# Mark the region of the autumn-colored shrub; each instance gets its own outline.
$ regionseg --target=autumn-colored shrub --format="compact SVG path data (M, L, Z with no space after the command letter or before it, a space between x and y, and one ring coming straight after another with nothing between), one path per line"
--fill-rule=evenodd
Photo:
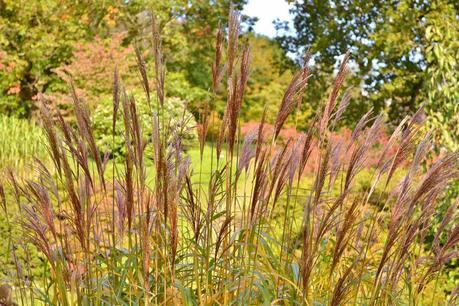
M68 87L68 84L72 83L80 99L84 99L90 108L94 110L97 105L99 100L111 94L112 83L103 80L112 80L115 68L123 72L122 78L126 80L125 86L131 88L139 83L136 79L136 70L135 72L136 61L134 51L132 47L123 45L123 40L126 35L121 33L106 39L96 37L93 41L81 43L77 43L72 47L74 48L72 61L59 67L54 69L54 73L63 81L62 86L50 89L45 97L47 98L49 105L53 109L59 109L63 116L66 117L72 113L72 99L71 92Z
M352 131L347 128L343 128L329 135L332 142L337 145L333 153L340 158L341 162L349 162L351 156L344 154L344 149L352 143ZM389 136L383 126L381 129L375 136L377 138L373 145L369 150L373 153L368 155L364 163L365 167L371 168L377 166L378 160L378 154L381 149L387 146L389 140ZM292 127L281 129L277 140L285 144L292 143L301 136L301 132ZM317 166L319 161L319 149L317 141L314 141L312 147L310 155L310 161L305 170L304 174L312 173ZM241 133L244 137L258 130L260 123L249 122L242 125L241 129ZM270 124L265 123L263 128L264 134L264 138L268 141L272 139L274 130L274 126ZM388 154L395 154L396 147L389 148ZM317 140L316 136L313 140Z

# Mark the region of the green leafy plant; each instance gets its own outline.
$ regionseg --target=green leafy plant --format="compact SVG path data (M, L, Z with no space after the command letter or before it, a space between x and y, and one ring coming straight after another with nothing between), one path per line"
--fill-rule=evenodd
M125 128L121 125L115 126L115 138L112 132L113 124L113 103L111 99L107 97L99 100L92 116L93 127L96 144L102 152L111 152L112 155L119 156L125 156L126 152L125 143ZM165 100L164 107L158 114L159 120L163 120L172 126L175 126L180 132L177 136L186 150L197 144L196 122L193 116L187 109L186 102L178 98L172 97ZM153 123L153 118L146 99L142 93L132 93L129 97L135 99L138 111L139 120L143 127L142 136L149 152L151 153L151 142L152 132L149 128ZM122 121L123 117L123 110L120 110L116 120Z

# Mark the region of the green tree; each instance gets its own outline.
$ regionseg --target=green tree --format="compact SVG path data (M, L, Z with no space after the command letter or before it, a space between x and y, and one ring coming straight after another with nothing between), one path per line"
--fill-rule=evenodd
M244 102L242 106L242 116L245 121L259 121L266 106L267 110L267 119L270 121L274 120L284 93L293 75L291 69L285 69L283 64L286 60L284 52L276 42L264 36L249 34L248 39L251 51L250 78L248 84Z
M438 127L436 136L447 146L453 150L459 150L459 50L459 32L458 11L453 6L449 6L444 3L435 3L443 8L432 10L429 14L426 25L425 32L425 38L428 43L425 54L427 64L425 86L428 102L428 110L431 119L430 124L434 127Z
M459 139L457 124L457 106L459 102L457 89L459 52L457 46L459 39L459 2L448 0L397 0L385 1L345 0L339 1L291 0L295 35L286 34L278 37L284 49L293 52L299 49L310 48L314 53L314 57L317 67L314 86L321 87L327 78L333 71L338 57L349 50L353 53L354 69L353 79L350 83L360 88L361 92L353 101L359 113L373 106L378 110L385 110L392 122L396 122L406 114L414 112L422 103L426 103L431 125L438 129L437 134L443 145L456 149ZM278 23L279 30L285 27L285 23Z
M130 31L130 37L137 39L143 39L148 43L151 39L151 15L155 15L159 27L162 34L162 42L163 52L166 59L168 72L182 72L190 85L206 89L210 88L211 66L214 54L215 36L216 29L220 26L226 24L231 4L238 10L242 9L247 0L223 0L219 1L199 0L190 1L186 0L158 1L134 0L126 3L124 8L127 12L124 21L125 27ZM244 23L250 26L254 20L243 15Z

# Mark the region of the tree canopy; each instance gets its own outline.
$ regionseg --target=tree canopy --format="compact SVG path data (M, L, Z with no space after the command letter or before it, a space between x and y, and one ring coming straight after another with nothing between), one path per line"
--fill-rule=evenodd
M456 148L459 139L458 118L459 92L458 88L459 38L459 2L450 0L396 0L384 1L344 0L340 1L330 0L291 0L292 6L294 33L280 35L278 39L286 51L293 52L300 50L309 49L313 52L316 68L316 86L321 86L336 67L337 58L349 50L353 55L354 68L353 72L354 84L361 89L360 93L354 100L362 113L370 107L375 107L377 111L385 110L392 122L396 122L408 113L412 113L423 104L426 104L426 109L430 114L430 124L438 128L436 136L447 146ZM285 29L287 23L277 22L278 29Z
M151 16L155 15L164 33L164 52L175 55L168 57L168 70L182 72L186 81L195 86L205 89L209 82L206 78L210 70L214 33L219 24L224 24L231 4L229 0L215 2L202 0L197 0L190 3L184 0L164 1L153 1L137 0L129 1L115 0L111 1L93 0L74 1L66 0L39 0L35 1L15 0L0 0L0 112L21 117L30 117L33 107L33 102L38 92L49 93L65 91L67 86L56 71L63 67L72 66L72 62L81 60L76 53L82 47L100 47L100 41L110 41L114 34L127 33L120 43L124 47L131 45L137 40L142 40L142 35L151 35ZM241 9L246 0L232 1L236 9ZM86 67L77 67L80 73ZM112 48L119 49L120 45Z
M54 85L58 77L51 71L62 64L70 61L72 53L72 45L81 40L87 40L111 22L114 13L113 8L102 1L76 1L40 0L35 1L15 0L0 0L0 112L28 117L32 106L31 102L39 91L45 91Z

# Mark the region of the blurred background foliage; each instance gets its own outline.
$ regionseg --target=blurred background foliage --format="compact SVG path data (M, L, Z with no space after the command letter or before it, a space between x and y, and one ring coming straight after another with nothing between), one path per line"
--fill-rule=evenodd
M289 29L287 22L277 21L278 37L270 38L251 32L256 19L242 15L244 30L252 52L251 76L242 111L242 119L246 122L257 121L266 106L268 119L272 119L290 79L300 66L305 50L310 50L313 56L311 64L313 70L301 111L287 123L303 131L320 101L327 97L329 86L341 56L349 49L353 54L350 74L345 85L351 88L351 111L344 122L349 128L370 108L386 114L388 121L395 125L406 115L425 105L430 127L434 129L438 147L457 151L459 132L459 90L458 86L459 39L458 2L450 0L414 0L380 1L347 0L341 1L285 0L290 3L294 26ZM198 119L204 109L209 109L217 119L223 114L225 97L223 92L214 98L211 93L211 68L214 51L216 28L226 23L230 2L241 11L248 0L229 1L187 0L153 1L141 0L123 1L84 0L80 1L58 0L0 0L0 113L9 116L31 119L35 117L37 94L42 92L53 107L59 108L65 115L70 113L67 81L72 78L79 93L94 110L101 107L110 94L114 68L118 67L127 90L139 85L134 46L141 48L148 67L152 67L151 38L151 17L155 14L163 39L162 44L167 67L167 96L178 98L186 103L188 110ZM150 80L154 79L152 69L148 69Z

